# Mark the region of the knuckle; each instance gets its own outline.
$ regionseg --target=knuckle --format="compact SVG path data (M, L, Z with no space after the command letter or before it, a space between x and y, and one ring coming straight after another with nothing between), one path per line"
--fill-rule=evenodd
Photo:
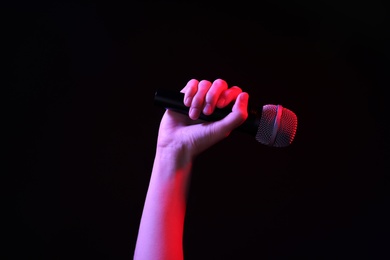
M202 89L207 89L211 86L211 82L207 80L201 80L198 85L199 89L204 90Z
M220 86L223 85L227 85L226 81L222 79L221 79L217 78L219 79L214 80L213 84L220 85Z
M242 89L241 88L237 86L234 86L230 88L232 91L238 92L242 92Z

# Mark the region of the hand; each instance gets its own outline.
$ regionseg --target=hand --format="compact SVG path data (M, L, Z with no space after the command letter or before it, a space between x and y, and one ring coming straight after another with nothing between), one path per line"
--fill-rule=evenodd
M181 91L184 95L184 103L189 109L189 114L185 115L172 111L168 109L163 116L160 125L157 146L160 148L166 148L173 149L181 153L185 153L192 158L226 137L237 127L241 125L248 117L248 103L249 95L240 88L235 86L229 88L227 83L223 79L218 79L213 82L206 80L199 81L195 79L191 79ZM224 118L215 122L205 122L198 119L201 112L206 115L211 115L216 107L221 108L225 107L233 101L235 101L231 112Z

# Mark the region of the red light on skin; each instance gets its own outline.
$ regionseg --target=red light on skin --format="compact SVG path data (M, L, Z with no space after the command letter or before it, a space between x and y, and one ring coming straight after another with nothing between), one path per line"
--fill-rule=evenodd
M157 155L153 169L151 178L146 198L138 235L136 248L134 256L134 260L159 259L182 260L184 257L182 244L183 238L184 221L186 208L187 192L191 164L184 167L177 167L176 162L168 155Z

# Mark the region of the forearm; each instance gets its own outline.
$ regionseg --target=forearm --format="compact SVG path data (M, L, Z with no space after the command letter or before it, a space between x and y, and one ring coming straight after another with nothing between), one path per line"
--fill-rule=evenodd
M190 177L192 160L183 152L173 149L164 149L158 148L156 152L154 164L148 189L140 225L134 257L134 260L163 260L168 259L170 260L183 259L183 250L182 245L184 222L186 207L186 202Z

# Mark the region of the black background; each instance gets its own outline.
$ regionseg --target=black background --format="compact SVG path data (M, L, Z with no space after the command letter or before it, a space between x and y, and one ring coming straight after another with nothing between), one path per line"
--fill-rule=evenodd
M14 1L4 5L2 19L3 65L4 100L2 109L4 185L3 230L2 259L131 259L153 162L159 121L164 111L153 105L154 90L161 87L180 91L189 79L225 79L230 86L237 85L249 93L251 104L282 104L298 115L298 132L290 147L276 149L257 143L253 137L236 132L198 157L194 166L186 219L184 246L186 260L199 259L389 259L388 122L386 89L389 85L389 9L380 1L267 1L248 3L242 1L216 4L194 1L179 4L172 1L150 2L132 2L54 1L47 3Z

